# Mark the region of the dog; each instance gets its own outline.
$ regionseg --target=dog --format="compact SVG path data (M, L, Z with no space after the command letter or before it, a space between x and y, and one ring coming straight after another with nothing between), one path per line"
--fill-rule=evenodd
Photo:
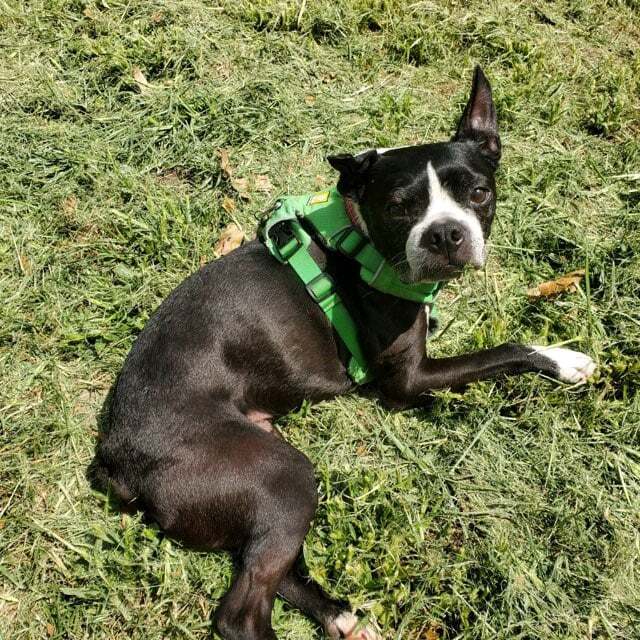
M160 306L137 339L126 360L113 392L108 423L97 444L95 476L124 503L140 508L168 534L191 548L232 551L238 564L233 583L214 614L215 629L224 640L275 640L270 614L277 594L319 622L329 639L372 640L381 638L373 627L364 625L345 603L328 597L305 573L300 551L318 503L314 470L306 455L287 443L271 422L307 401L322 401L353 390L346 364L349 356L329 321L290 267L277 261L257 239L208 264L178 286ZM451 141L333 156L327 160L339 173L338 189L363 234L390 263L404 282L444 282L457 277L467 268L482 268L496 206L495 172L502 154L496 112L489 83L479 66L475 69L470 97ZM596 368L589 356L568 349L506 344L483 351L439 359L427 358L425 344L430 325L423 305L377 291L363 283L354 260L314 244L313 253L333 279L359 330L362 346L375 379L372 384L383 401L396 409L424 404L432 390L459 387L498 375L539 372L570 383L584 383Z

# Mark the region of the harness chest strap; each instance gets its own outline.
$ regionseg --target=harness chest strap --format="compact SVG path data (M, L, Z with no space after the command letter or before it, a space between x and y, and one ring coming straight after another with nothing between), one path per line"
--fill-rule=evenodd
M308 293L327 316L351 355L348 367L349 376L359 385L373 379L359 341L357 326L336 290L332 278L320 268L311 255L308 249L313 240L300 223L301 218L313 229L315 239L328 248L342 253L356 260L361 265L360 276L370 286L385 293L424 304L431 304L442 283L424 283L409 285L400 281L393 269L357 227L352 224L345 211L344 201L336 189L307 196L290 197L279 200L267 218L260 226L259 236L272 255L282 263L289 264L305 285Z

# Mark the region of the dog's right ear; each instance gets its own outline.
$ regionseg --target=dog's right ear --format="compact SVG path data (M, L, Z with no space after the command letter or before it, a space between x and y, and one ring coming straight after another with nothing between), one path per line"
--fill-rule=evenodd
M377 150L373 149L354 156L350 154L340 154L327 157L329 164L340 173L340 176L337 187L340 194L354 199L359 200L363 194L366 176L369 170L378 159L379 156Z
M498 130L497 116L490 85L480 66L476 66L474 71L471 94L459 123L454 140L473 140L479 144L481 154L496 167L501 156L501 143Z

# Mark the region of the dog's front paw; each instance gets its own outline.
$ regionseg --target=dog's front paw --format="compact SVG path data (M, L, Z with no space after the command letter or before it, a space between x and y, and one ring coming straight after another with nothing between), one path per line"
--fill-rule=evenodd
M374 628L368 625L362 625L357 616L350 612L343 612L333 621L331 626L340 634L335 636L330 633L330 637L342 638L345 640L382 640L382 636L378 634Z
M584 384L594 373L596 369L596 364L591 357L583 353L560 347L554 347L532 346L533 349L542 356L552 362L555 375L561 381L573 384Z

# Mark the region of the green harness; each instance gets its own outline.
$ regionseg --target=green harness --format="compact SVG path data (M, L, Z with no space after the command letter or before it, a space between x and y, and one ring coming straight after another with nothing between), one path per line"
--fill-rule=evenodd
M278 200L269 215L260 225L259 237L273 256L279 261L290 266L306 286L307 291L328 318L351 355L347 371L356 384L361 384L370 381L373 377L360 344L357 326L336 290L335 285L330 275L322 271L307 249L314 240L327 249L339 252L357 261L360 265L360 275L365 283L378 291L418 303L431 305L443 283L428 283L408 284L401 282L395 271L348 216L343 198L335 189L310 195L289 197ZM300 222L305 221L305 227L311 230L311 235Z

